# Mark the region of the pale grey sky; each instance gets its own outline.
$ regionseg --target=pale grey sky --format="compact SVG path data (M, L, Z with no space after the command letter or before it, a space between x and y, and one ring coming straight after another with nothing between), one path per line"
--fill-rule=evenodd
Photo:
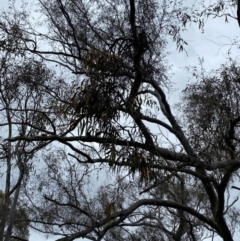
M8 0L1 0L0 5L0 9L6 9L8 6Z

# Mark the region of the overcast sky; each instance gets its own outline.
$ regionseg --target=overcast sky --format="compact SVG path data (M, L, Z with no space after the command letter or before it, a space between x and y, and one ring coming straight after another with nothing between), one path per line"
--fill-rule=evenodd
M187 30L184 34L184 39L188 42L188 46L186 46L187 54L184 52L179 53L176 49L176 44L169 44L169 51L172 52L172 55L168 57L169 62L172 66L172 71L174 75L172 79L175 84L176 82L175 88L179 89L178 93L185 88L186 85L189 81L185 71L183 71L184 67L191 65L199 66L198 58L204 58L204 66L208 71L219 68L221 64L225 64L227 53L230 47L231 39L236 38L240 33L240 29L236 20L229 19L229 23L225 23L224 18L219 18L211 19L211 18L205 23L204 32L205 33L201 33L196 24L191 24L193 25L187 27ZM31 233L30 241L37 241L46 240L43 236L41 237L37 234ZM236 47L232 47L231 54L233 58L237 57L239 55L239 51ZM0 0L0 9L7 7L7 0ZM171 102L176 102L178 95L174 94L174 99L172 95L169 97ZM235 240L240 240L240 233L236 233ZM232 193L234 198L238 193L237 191ZM235 205L240 205L239 200ZM216 239L213 241L222 240L220 239ZM55 240L53 239L47 239L50 240Z

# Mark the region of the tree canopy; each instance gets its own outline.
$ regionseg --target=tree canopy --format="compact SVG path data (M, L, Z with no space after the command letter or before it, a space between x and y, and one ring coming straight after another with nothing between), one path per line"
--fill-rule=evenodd
M151 240L167 240L171 241L212 239L217 236L226 241L232 241L238 229L240 209L236 206L238 198L232 199L230 187L239 181L240 154L239 133L240 111L238 98L240 94L239 63L229 58L226 63L210 73L193 69L191 82L183 90L178 104L171 107L168 97L173 93L170 72L170 64L167 60L169 44L175 44L177 51L187 51L187 43L182 34L192 24L197 24L202 31L206 20L210 17L236 18L229 9L238 7L235 1L219 1L210 5L203 0L189 7L186 1L128 0L90 0L39 0L32 7L39 18L34 21L26 3L19 9L12 2L8 11L3 11L0 20L0 75L1 125L0 154L4 185L1 193L0 240L28 240L29 229L54 237L59 241L69 241L81 238L88 240L128 240L132 241Z

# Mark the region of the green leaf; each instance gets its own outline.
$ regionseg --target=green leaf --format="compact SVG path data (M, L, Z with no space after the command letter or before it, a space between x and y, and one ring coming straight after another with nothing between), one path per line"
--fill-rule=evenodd
M114 145L111 150L111 157L114 162L115 162L116 156L116 151Z
M80 128L81 130L80 135L82 135L84 131L86 124L85 120L83 120L81 124L80 122Z

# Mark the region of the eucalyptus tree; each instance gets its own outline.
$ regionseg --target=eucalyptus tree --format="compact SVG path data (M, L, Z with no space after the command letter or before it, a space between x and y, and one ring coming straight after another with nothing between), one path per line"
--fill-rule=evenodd
M175 41L178 49L182 51L187 44L180 35L190 21L200 21L197 12L183 6L184 2L130 0L98 1L55 0L51 1L39 0L37 10L41 17L37 29L28 21L26 12L15 14L15 19L10 21L8 16L0 27L8 34L12 22L16 21L18 49L49 63L59 65L67 74L68 84L58 83L59 92L53 91L51 87L44 89L52 98L48 106L49 112L41 109L44 127L39 127L28 122L26 126L36 131L33 135L19 134L7 138L7 142L48 143L53 141L61 143L61 147L50 149L41 154L44 168L35 180L34 186L26 185L24 192L28 199L22 201L28 206L29 219L31 227L44 233L63 236L59 240L73 240L84 237L90 240L199 240L218 235L224 240L232 240L239 210L226 197L229 193L229 184L238 178L239 159L238 146L238 84L236 75L232 75L232 66L215 73L213 77L203 78L198 84L189 86L185 91L182 118L176 118L167 98L171 85L167 71L169 67L165 57L167 44L171 41ZM109 178L108 183L103 183L97 192L89 191L92 185L105 175ZM119 178L109 174L109 170L119 174ZM233 67L237 74L239 68Z
M55 110L53 113L54 106L58 101L61 97L58 84L52 82L54 78L54 73L47 68L43 63L36 58L31 58L26 55L24 51L20 50L18 38L21 34L18 27L13 24L7 34L3 31L0 32L1 39L0 44L0 116L1 120L0 129L1 136L0 141L1 177L1 190L0 240L26 240L29 235L28 227L29 223L27 211L25 209L21 200L25 200L22 192L23 186L27 184L29 177L34 170L34 166L33 161L36 162L37 156L37 152L46 146L49 142L44 143L40 142L30 142L22 140L12 143L6 140L16 135L21 136L43 135L50 130L54 131L53 121L61 122L58 116L59 111ZM0 26L5 26L2 22ZM52 97L54 95L54 103Z
M24 135L28 136L37 133L36 129L31 128L28 124L40 128L40 122L36 120L37 113L37 109L40 105L41 101L41 96L40 91L36 88L40 79L37 75L37 70L41 68L39 64L34 64L27 61L21 61L13 60L11 54L8 50L6 53L2 52L1 61L1 90L0 88L1 96L0 98L1 102L1 167L2 168L1 179L3 191L1 205L1 241L5 235L4 240L10 240L11 237L17 234L19 238L27 238L28 234L28 222L27 217L19 202L19 197L21 190L21 186L27 181L29 173L31 169L31 160L41 145L18 140L15 144L5 140L16 135ZM16 218L16 214L22 213L22 214Z

